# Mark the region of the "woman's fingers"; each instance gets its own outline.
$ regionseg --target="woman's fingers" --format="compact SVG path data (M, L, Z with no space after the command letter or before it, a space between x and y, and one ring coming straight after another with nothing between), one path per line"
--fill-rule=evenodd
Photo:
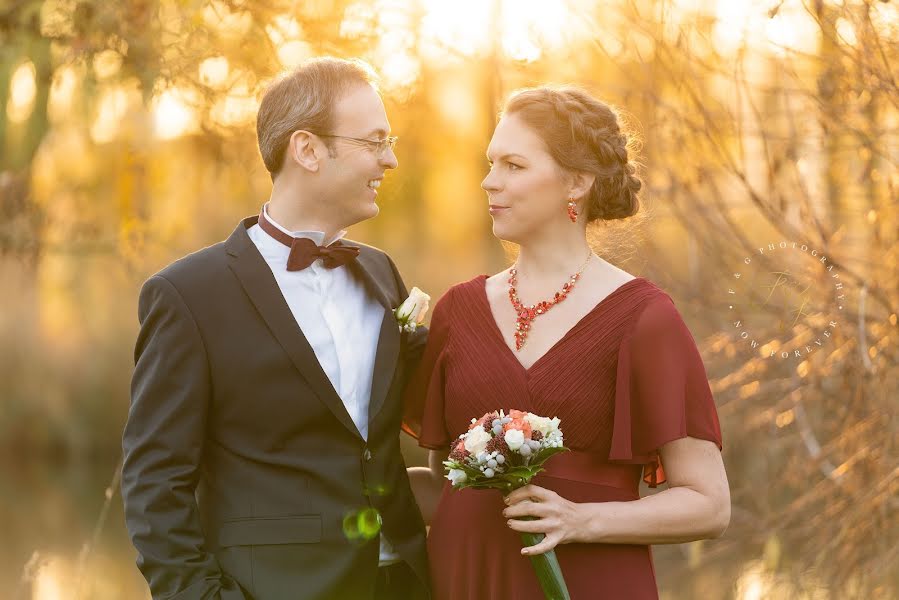
M552 534L546 536L541 542L533 546L527 547L522 549L521 554L529 556L539 555L554 549L556 545L558 545L560 538L558 535Z
M555 530L554 521L547 519L529 520L509 519L507 522L509 527L516 531L528 533L542 533L546 535Z
M542 501L548 499L553 492L532 484L528 484L510 493L506 498L506 504L512 505L525 500L531 500Z
M546 504L542 503L526 500L510 506L503 510L503 515L508 518L531 516L541 517L546 515L550 508Z

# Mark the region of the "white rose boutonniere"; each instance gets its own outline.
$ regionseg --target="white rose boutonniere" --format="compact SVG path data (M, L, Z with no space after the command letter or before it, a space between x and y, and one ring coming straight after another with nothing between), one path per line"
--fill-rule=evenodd
M419 324L423 322L429 306L430 296L422 291L417 287L413 287L408 297L399 307L394 310L394 315L397 320L400 331L414 332Z

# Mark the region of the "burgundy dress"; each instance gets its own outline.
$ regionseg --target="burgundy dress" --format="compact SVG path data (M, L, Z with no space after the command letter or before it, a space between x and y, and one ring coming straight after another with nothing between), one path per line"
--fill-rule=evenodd
M559 416L568 452L553 457L533 482L575 502L633 501L639 498L638 486L641 476L652 488L666 480L657 449L670 441L688 436L714 441L721 449L721 430L705 370L693 339L669 296L643 277L626 282L600 302L528 370L523 367L506 344L490 311L483 275L452 287L434 307L428 343L421 365L407 388L406 430L418 434L421 447L447 451L452 440L467 429L471 419L495 409L518 409L549 417ZM544 599L529 559L521 555L520 535L506 526L499 490L453 490L447 481L431 526L428 542L434 600ZM555 550L573 600L658 598L650 546L594 543L558 545Z

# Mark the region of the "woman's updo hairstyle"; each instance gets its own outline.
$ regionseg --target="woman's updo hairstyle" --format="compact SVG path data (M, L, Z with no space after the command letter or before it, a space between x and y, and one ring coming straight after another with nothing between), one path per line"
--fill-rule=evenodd
M575 172L581 171L595 175L595 182L585 197L584 207L588 221L622 219L635 215L639 209L638 193L642 185L628 154L628 136L621 131L618 117L609 106L580 89L572 87L551 88L546 86L522 90L513 94L506 104L503 114L516 116L536 132L546 145L551 156L564 169Z

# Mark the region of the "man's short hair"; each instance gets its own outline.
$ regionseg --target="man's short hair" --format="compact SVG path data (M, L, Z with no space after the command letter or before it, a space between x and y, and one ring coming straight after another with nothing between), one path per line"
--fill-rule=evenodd
M299 129L328 134L333 126L335 104L349 88L358 84L367 84L377 87L377 75L371 66L362 60L323 57L308 60L291 72L280 77L267 88L260 105L257 116L257 139L262 158L273 180L283 166L285 151L292 133Z

